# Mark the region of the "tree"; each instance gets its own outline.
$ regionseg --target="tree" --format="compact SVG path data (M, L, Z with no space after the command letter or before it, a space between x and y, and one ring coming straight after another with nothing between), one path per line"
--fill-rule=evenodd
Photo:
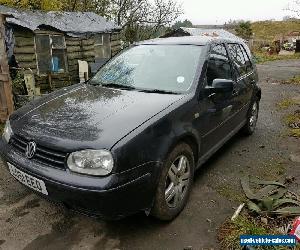
M253 33L251 26L251 25L250 21L241 21L235 29L235 31L237 35L238 36L245 39L250 39L252 37Z
M134 40L146 39L152 37L156 33L163 27L168 26L182 14L181 5L176 2L176 0L111 0L110 5L108 11L110 14L110 19L114 20L115 22L125 30L125 35L130 33L130 37L126 36L127 40L131 41Z
M182 27L192 28L193 26L193 24L190 20L186 19L183 21L178 21L171 27L174 29L178 29Z
M290 12L292 16L293 15L295 17L300 17L300 0L290 0L286 9L285 10Z
M62 10L64 6L64 1L56 0L21 0L17 1L13 0L0 0L0 3L11 7L27 9L36 10L44 10L48 11L49 10Z

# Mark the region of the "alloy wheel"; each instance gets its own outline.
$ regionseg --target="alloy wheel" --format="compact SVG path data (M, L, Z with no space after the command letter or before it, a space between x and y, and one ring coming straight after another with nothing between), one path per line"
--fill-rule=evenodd
M167 205L171 208L176 208L181 202L184 198L187 192L188 187L190 180L191 174L190 165L189 161L187 157L183 155L181 155L172 163L167 175L166 179L165 190L165 198Z

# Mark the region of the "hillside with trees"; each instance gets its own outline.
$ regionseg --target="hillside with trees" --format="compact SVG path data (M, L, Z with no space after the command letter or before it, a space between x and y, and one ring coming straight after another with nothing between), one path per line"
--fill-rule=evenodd
M255 22L251 23L251 27L254 34L255 39L260 39L264 40L273 41L276 36L281 35L287 34L293 31L300 31L300 20L293 20L289 21L265 21Z

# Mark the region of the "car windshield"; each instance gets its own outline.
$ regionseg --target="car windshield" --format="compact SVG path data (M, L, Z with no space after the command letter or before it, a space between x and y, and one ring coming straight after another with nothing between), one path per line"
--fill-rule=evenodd
M203 49L203 46L187 45L139 45L131 48L117 56L101 68L95 76L91 80L91 84L98 84L117 87L123 87L127 89L133 89L157 92L186 92L192 85Z

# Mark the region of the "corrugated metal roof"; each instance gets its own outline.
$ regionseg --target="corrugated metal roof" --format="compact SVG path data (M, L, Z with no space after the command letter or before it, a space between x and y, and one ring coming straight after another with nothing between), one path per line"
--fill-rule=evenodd
M188 28L182 27L181 29L187 32L193 36L204 36L217 37L231 39L235 40L239 40L244 41L243 39L223 29L210 29L192 28Z
M92 12L65 12L53 11L47 12L39 11L19 10L0 5L0 13L8 15L10 16L6 18L7 23L18 25L29 29L33 31L37 30L44 26L49 26L66 33L71 36L80 36L84 34L91 33L98 33L111 32L115 30L121 30L114 22L108 21L103 17L96 14Z

